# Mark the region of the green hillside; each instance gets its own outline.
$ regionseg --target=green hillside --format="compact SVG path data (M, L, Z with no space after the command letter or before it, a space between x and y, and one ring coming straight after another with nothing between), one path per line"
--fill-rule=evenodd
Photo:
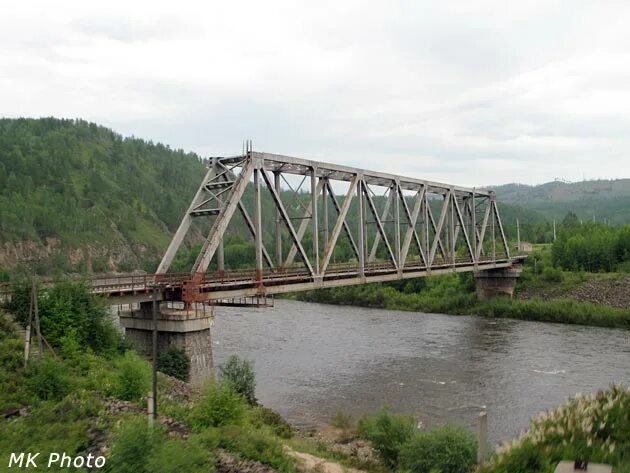
M535 186L516 184L509 184L492 187L497 193L499 201L505 204L518 204L530 211L539 214L541 218L561 220L569 212L575 213L580 219L585 221L594 219L598 222L606 222L614 224L630 223L630 179L618 179L616 180L598 180L570 183L555 181Z
M102 271L153 266L158 254L166 245L203 173L203 163L199 156L135 138L125 138L107 129L84 120L38 119L0 119L0 266L13 267L26 261L40 272L48 272L53 268L63 271Z

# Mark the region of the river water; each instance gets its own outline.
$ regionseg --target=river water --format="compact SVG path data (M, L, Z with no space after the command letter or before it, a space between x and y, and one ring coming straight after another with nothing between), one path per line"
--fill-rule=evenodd
M307 428L324 424L339 410L357 417L387 404L393 411L412 415L426 426L454 423L474 427L478 413L485 406L488 412L489 440L494 443L511 438L527 427L529 419L538 412L557 405L578 392L586 393L605 388L612 382L630 383L630 331L500 319L405 312L276 300L274 309L218 308L213 329L214 358L216 366L233 354L253 360L257 379L257 398L265 405L279 412L293 424Z

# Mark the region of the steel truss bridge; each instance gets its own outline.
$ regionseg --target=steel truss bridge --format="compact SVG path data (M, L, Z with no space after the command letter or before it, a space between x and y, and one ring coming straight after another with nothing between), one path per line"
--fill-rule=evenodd
M211 158L205 175L163 257L155 274L125 275L98 277L92 281L95 292L110 296L117 303L150 301L152 288L157 287L159 300L181 301L188 307L196 303L210 303L296 291L422 277L436 274L477 271L510 267L518 258L511 257L498 210L494 192L469 188L327 163L254 151L249 143L246 152L239 156ZM226 237L244 232L255 248L251 268L227 269L223 245ZM168 272L191 228L206 228L207 236L189 273ZM272 222L264 222L262 209L271 207L275 216ZM341 254L341 245L350 250L350 256Z

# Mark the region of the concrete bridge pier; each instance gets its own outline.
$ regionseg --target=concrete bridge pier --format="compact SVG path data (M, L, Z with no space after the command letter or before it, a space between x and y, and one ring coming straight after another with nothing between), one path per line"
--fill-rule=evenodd
M213 377L213 367L211 329L214 313L213 307L205 306L201 308L188 310L169 308L164 304L160 304L157 321L158 335L158 353L162 353L170 348L182 349L190 359L190 383L199 384L209 377ZM152 333L153 329L152 312L152 302L142 302L139 309L120 312L120 324L125 330L126 338L138 352L150 357L152 352Z
M517 280L520 276L522 269L520 266L515 266L504 268L495 268L482 271L476 271L474 274L476 286L476 291L478 299L483 301L491 299L497 296L507 296L512 298L513 296Z

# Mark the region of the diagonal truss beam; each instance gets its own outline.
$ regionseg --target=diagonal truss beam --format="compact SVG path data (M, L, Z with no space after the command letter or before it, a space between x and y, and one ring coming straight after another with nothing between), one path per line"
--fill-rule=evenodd
M238 208L253 238L256 239L256 229L253 221L245 207L242 201L239 198ZM224 178L227 182L228 179L236 180L237 176L229 169L223 164L220 163L218 164L226 170L219 176ZM262 250L262 254L268 266L272 268L274 267L273 261L268 252L264 243L261 243Z
M351 244L355 256L359 259L359 251L356 243L348 225L344 217L342 223L343 229L349 240ZM326 186L334 207L339 216L341 212L341 207L329 181L327 179Z
M388 253L393 264L395 268L398 268L398 263L397 261L385 232L382 222L378 215L378 212L375 206L366 183L362 179L362 186L364 194L367 199L369 207L372 213L377 225L378 232L381 236L386 246Z
M509 248L500 217L498 208L497 204L495 200L492 200L492 204L494 207L494 213L497 224L499 228L503 246L504 246L505 251L508 258L510 257Z
M225 204L221 209L219 214L212 227L208 236L205 241L194 265L191 271L191 275L203 274L206 272L212 258L223 238L226 229L240 201L253 173L253 166L252 162L248 160L244 164L241 172L235 182L232 192L228 197Z
M206 183L210 181L216 174L216 164L213 164L208 170L197 191L177 230L170 243L157 269L156 274L165 274L168 270L189 229L193 218L191 213L200 203L204 197L204 191Z
M476 259L478 260L483 250L483 244L490 214L492 206L489 201L486 207L478 239Z
M453 203L460 226L456 229L458 230L461 229L471 261L474 261L475 257L473 252L473 248L468 235L462 213L459 207L457 199L453 196ZM458 232L455 233L453 248L455 247L457 240Z
M432 209L427 200L425 203L428 219L434 232L434 236L437 240L439 250L443 257L446 258L446 252L444 248L443 242L442 242L440 233L437 232L437 226L434 218ZM427 264L432 264L433 260L429 260ZM429 236L427 232L427 241L429 240ZM430 249L427 251L430 252Z
M435 230L434 240L429 254L429 266L433 263L438 246L440 242L440 238L446 218L447 213L449 209L451 202L452 194L452 190L448 190L445 196L442 207L440 216L437 227Z
M312 216L313 203L311 198L308 205L306 208L297 231L297 237L299 242L301 242L307 229L310 220ZM284 267L289 267L293 262L298 251L298 249L294 243L291 247L286 259L284 263ZM324 186L324 180L320 178L316 188L316 193L318 196Z
M386 220L389 215L392 202L395 194L392 187L389 192L383 211L381 215L381 221ZM376 257L376 253L381 240L381 235L379 231L375 237L368 259L368 262L373 262Z
M352 179L344 201L340 209L338 209L339 214L334 227L329 241L327 242L322 261L320 273L324 274L328 266L342 228L345 228L349 235L350 233L345 221L350 207L350 204L356 191L358 182L358 176L355 175ZM327 186L336 208L338 205L335 198L329 183L327 181Z
M418 218L425 196L426 188L422 188L416 195L413 211L411 213L401 190L400 195L402 199L404 210L408 221L408 225L403 242L401 252L401 266L404 267L406 261L412 238L413 238L417 246L424 265L427 266L427 261L426 256L416 230L416 226Z
M290 218L281 200L279 195L276 191L274 184L270 179L265 170L261 167L259 171L263 178L271 194L277 209L280 211L281 216L284 221L293 242L297 247L301 257L308 270L311 275L314 275L314 271L306 252L298 239L297 234L293 226Z

